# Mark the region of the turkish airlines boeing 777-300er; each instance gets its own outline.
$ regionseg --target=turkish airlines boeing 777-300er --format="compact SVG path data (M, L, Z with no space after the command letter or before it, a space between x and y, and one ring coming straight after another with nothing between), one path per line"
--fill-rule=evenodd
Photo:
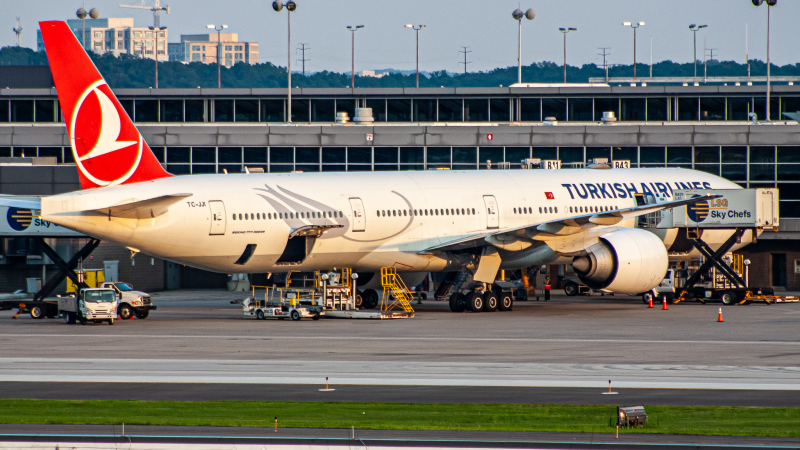
M65 22L49 21L39 23L83 190L42 199L42 219L92 236L171 261L212 271L232 273L281 272L349 267L356 271L375 272L388 265L405 274L468 269L477 282L492 283L500 269L518 269L542 264L571 263L583 281L593 288L618 293L643 293L658 285L668 268L668 250L676 238L677 230L650 230L636 227L638 216L697 202L697 199L676 201L671 194L678 189L738 189L737 184L707 173L679 168L455 171L348 173L224 174L175 177L165 171ZM661 197L661 203L636 201L644 197ZM747 233L743 246L753 238Z

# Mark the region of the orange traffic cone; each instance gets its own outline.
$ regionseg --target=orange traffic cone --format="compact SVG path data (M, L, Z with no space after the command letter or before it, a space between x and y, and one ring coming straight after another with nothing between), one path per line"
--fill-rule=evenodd
M722 310L720 306L718 313L718 317L717 322L719 323L724 322L722 312Z
M667 302L667 298L665 294L663 297L662 306L662 310L668 310Z
M652 294L649 299L648 308L652 308L654 307L653 305L653 301Z

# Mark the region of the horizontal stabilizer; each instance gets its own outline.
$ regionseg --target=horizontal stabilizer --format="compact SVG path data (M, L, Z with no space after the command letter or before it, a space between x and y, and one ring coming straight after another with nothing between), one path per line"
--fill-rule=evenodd
M193 194L184 193L180 194L171 194L143 200L135 200L116 205L98 208L94 210L111 217L131 219L148 219L157 217L167 212L168 208L179 201L192 196Z

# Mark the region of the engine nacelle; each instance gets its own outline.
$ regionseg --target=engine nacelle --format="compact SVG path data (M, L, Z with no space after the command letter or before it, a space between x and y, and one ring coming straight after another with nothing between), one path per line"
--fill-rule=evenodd
M591 288L618 293L636 294L651 290L661 282L668 268L668 255L664 244L659 237L647 231L638 229L622 229L599 236L600 242L590 247L586 256L574 257L572 265L581 281Z

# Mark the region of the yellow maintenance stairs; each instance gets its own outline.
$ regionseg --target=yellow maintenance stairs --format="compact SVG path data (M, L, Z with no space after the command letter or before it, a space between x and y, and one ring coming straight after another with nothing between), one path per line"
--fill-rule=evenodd
M413 299L401 277L399 277L394 267L383 267L381 270L381 284L383 288L383 294L381 304L381 311L388 311L399 308L413 317L414 311L410 303Z

